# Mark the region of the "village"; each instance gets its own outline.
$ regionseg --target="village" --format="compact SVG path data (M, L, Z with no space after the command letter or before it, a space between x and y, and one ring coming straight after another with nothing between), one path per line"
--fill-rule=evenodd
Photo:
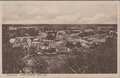
M64 25L58 24L51 24L25 25L21 25L17 24L19 25L3 25L2 30L3 46L2 44L3 50L3 67L4 73L92 73L96 72L100 73L105 72L116 72L117 70L115 65L117 65L116 60L117 48L114 47L117 46L117 26L113 24L114 25L72 25L62 24ZM110 66L114 69L108 68L107 64L105 65L99 65L101 64L100 59L103 59L102 62L107 58L108 57L110 61L114 61L113 64L115 64ZM108 53L109 55L104 56L106 55L104 54ZM108 52L112 51L109 54ZM95 62L93 64L92 60L93 61Z

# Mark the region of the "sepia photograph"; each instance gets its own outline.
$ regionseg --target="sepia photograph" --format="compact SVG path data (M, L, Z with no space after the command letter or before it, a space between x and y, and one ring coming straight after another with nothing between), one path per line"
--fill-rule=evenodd
M115 1L39 1L41 2L17 3L19 2L13 3L5 3L5 1L2 5L2 38L2 74L117 74L118 64L118 58L117 60L118 52L117 53L118 47L117 48L118 39L118 35L117 12L117 2Z

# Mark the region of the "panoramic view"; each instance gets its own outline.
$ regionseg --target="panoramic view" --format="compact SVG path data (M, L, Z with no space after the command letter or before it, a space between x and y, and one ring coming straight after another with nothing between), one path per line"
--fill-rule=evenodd
M2 73L5 74L108 74L117 73L117 31L118 27L117 22L117 14L116 3L111 1L112 2L98 2L94 1L94 3L90 2L82 1L73 1L67 2L61 1L57 2L53 1L49 2L40 1L42 2L34 3L19 3L13 4L15 3L9 4L5 3L2 5L3 9L2 26Z
M3 72L6 73L6 72L11 73L62 73L116 73L117 69L117 25L101 25L103 24L95 25L74 25L68 24L70 25L64 24L52 24L24 25L15 25L9 24L11 25L3 25L3 53Z

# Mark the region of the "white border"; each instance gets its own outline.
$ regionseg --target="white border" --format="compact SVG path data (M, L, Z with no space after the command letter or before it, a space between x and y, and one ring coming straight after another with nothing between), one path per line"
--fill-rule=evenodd
M118 51L117 50L118 56L117 54L118 58L118 61L117 59L118 65L118 70L117 74L51 74L39 75L41 76L37 75L33 76L35 75L16 75L18 76L14 75L8 75L2 74L2 60L0 60L0 67L1 65L0 70L0 78L29 78L27 77L32 78L120 78L120 74L119 76L120 71L119 64L120 66L119 58L120 60L119 56L120 56L119 50L120 46L119 48L120 44L119 39L120 35L119 32L120 34L120 29L119 24L120 26L120 19L119 21L120 17L120 1L116 1L118 2L118 9L117 7L118 11L117 15L118 17L118 23L117 28L118 26L118 49L117 47ZM29 3L29 4L34 2L32 1L1 1L0 4L0 26L1 24L0 29L1 33L0 34L0 39L1 43L0 44L1 45L0 54L1 55L0 59L2 59L2 3L8 3L6 4L10 3L8 4L16 3L18 4L21 3L19 4L24 3ZM35 1L36 3L39 1Z

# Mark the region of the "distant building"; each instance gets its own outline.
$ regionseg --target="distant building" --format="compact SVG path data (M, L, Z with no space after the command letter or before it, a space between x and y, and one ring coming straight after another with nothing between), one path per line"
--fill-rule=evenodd
M10 26L9 28L8 26L8 30L17 30L18 28L14 26Z
M112 30L116 30L117 29L116 26L99 26L98 28L97 26L97 31L101 31L108 32Z

